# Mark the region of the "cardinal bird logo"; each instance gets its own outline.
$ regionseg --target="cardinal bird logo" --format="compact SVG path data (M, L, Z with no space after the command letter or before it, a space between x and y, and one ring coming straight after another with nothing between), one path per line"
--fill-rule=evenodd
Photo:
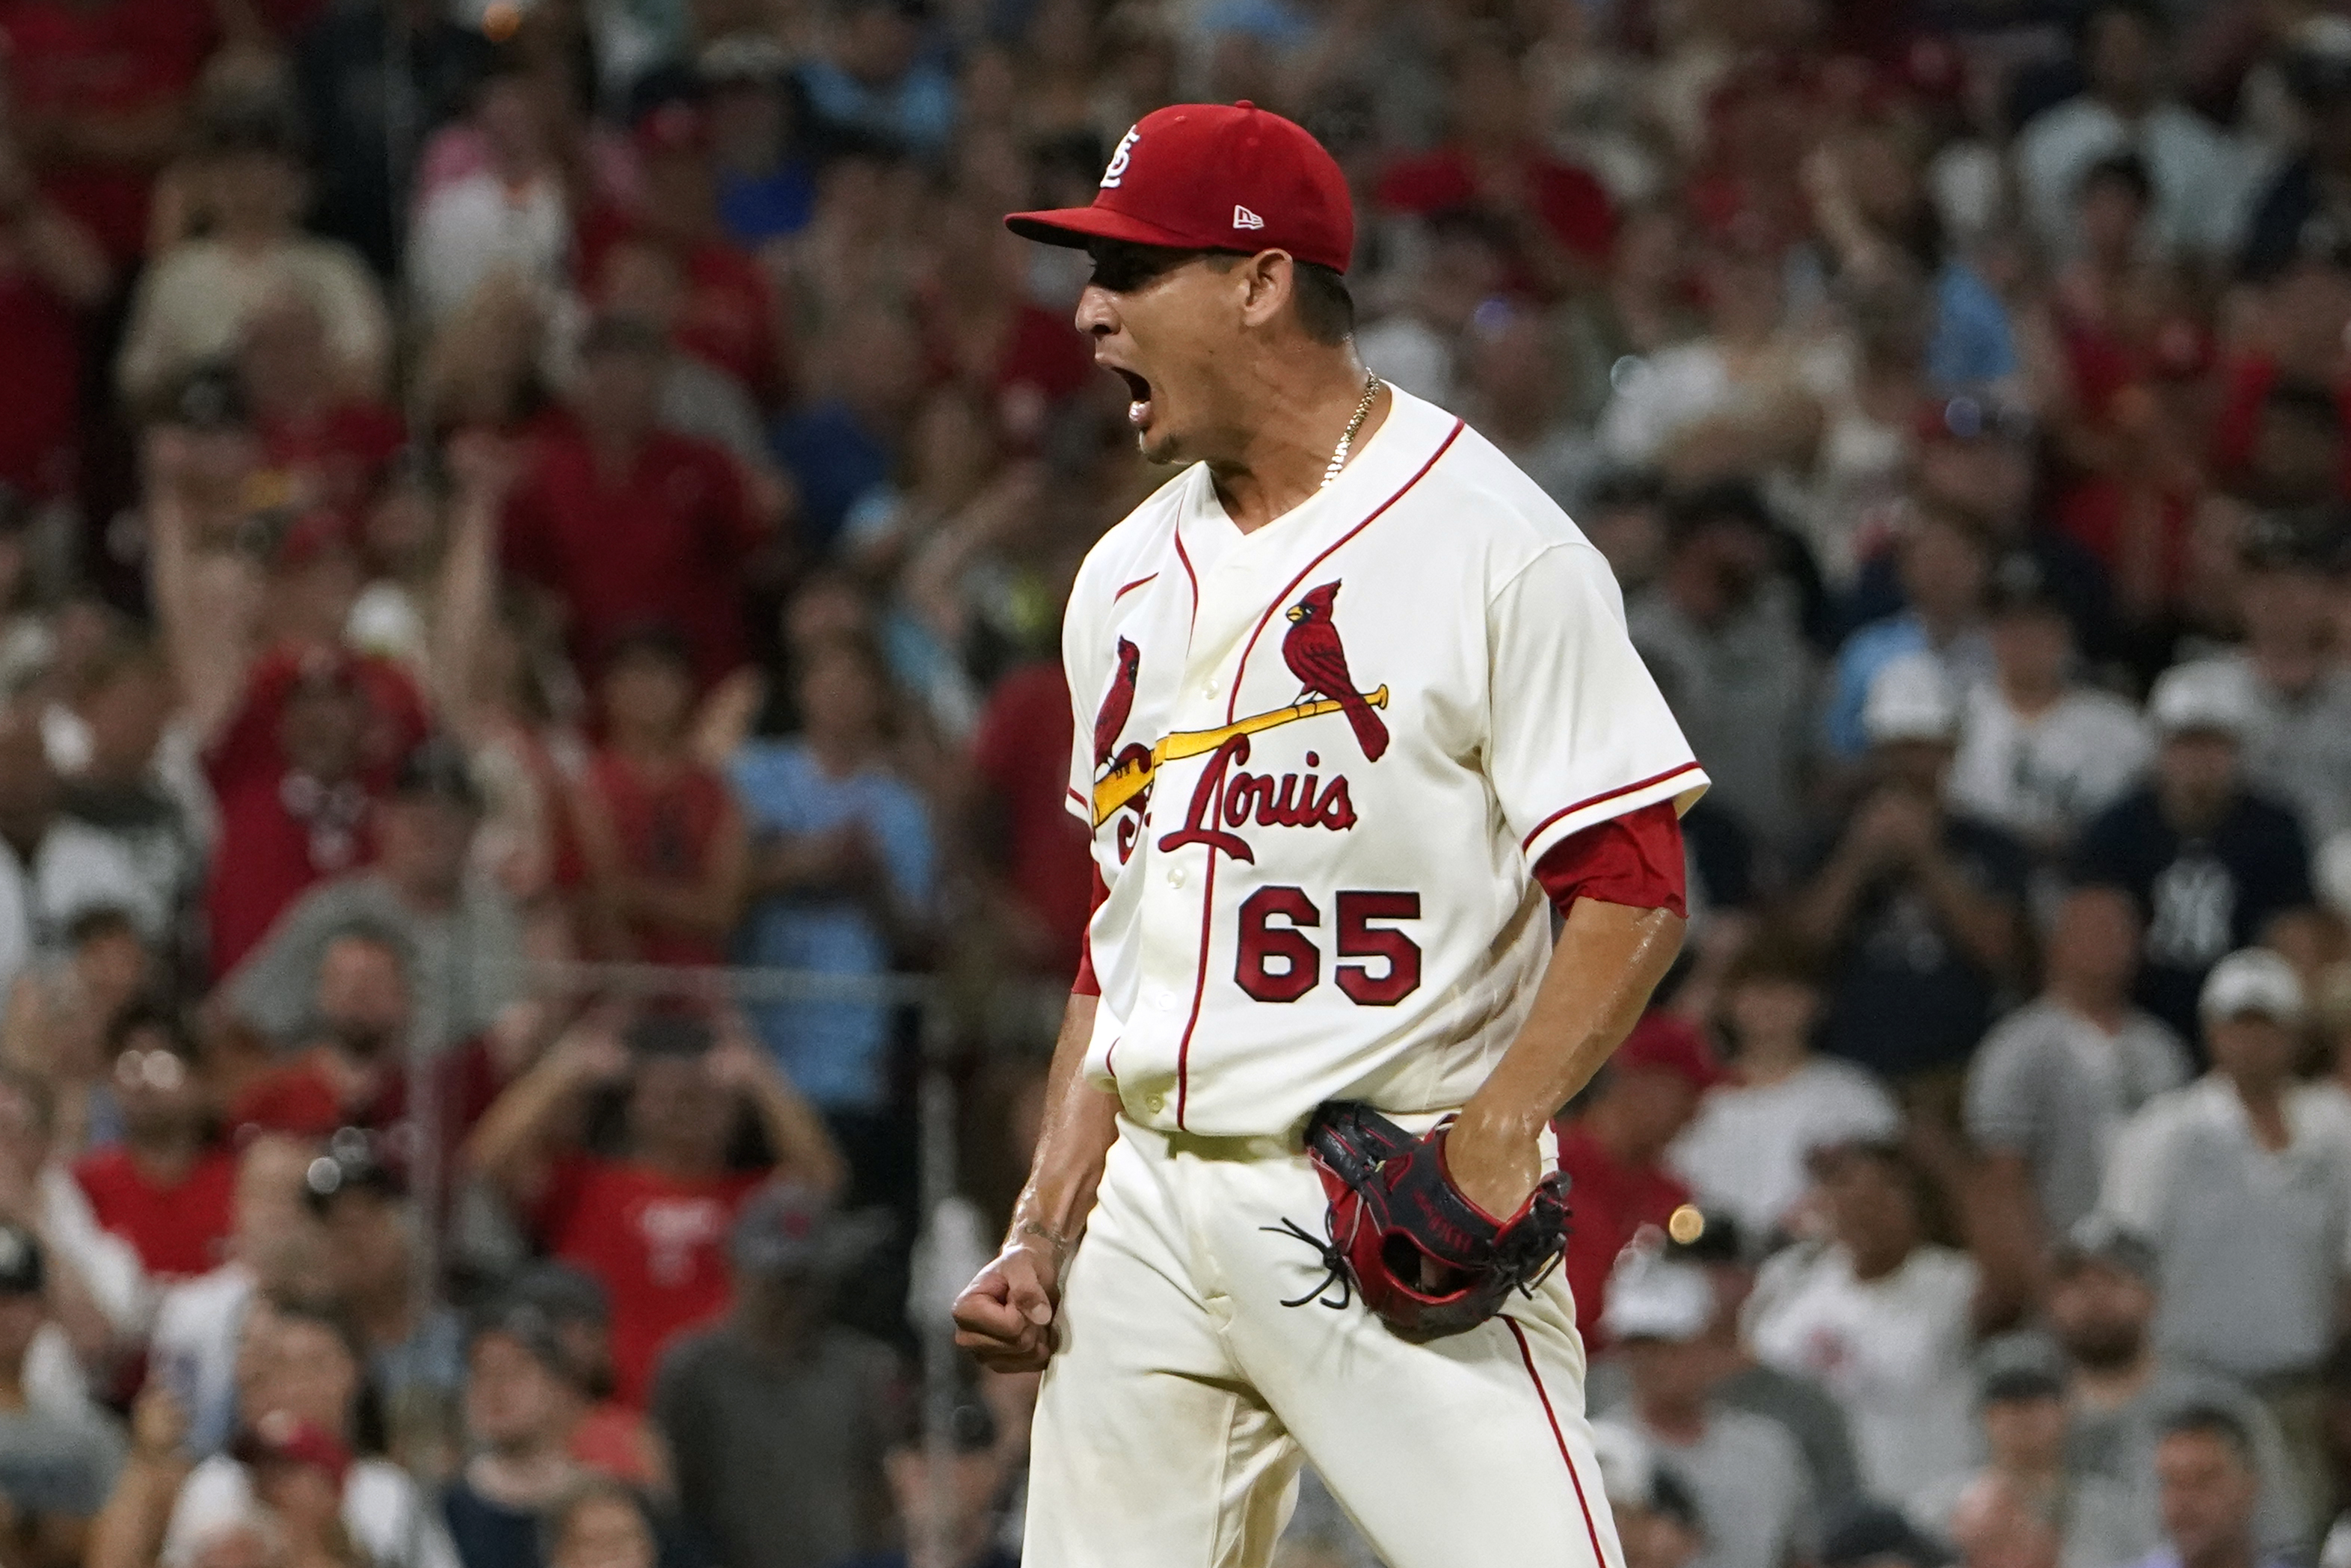
M1116 645L1117 671L1099 710L1094 728L1094 755L1097 767L1108 766L1128 722L1133 706L1140 661L1140 650L1133 641L1121 636Z
M1347 717L1367 761L1378 761L1389 745L1390 737L1384 724L1355 685L1333 617L1333 606L1341 583L1335 580L1311 590L1285 613L1292 624L1281 645L1285 664L1301 683L1302 693L1337 701Z

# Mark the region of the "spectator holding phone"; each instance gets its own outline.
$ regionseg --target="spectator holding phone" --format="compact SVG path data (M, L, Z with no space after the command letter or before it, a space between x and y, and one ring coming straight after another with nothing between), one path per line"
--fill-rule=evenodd
M628 1404L643 1405L658 1354L674 1333L718 1315L731 1297L725 1254L729 1228L745 1201L772 1176L795 1177L830 1194L841 1186L845 1168L821 1118L736 1019L716 1028L700 1017L677 1011L644 1013L624 1028L610 1009L589 1013L496 1103L473 1135L470 1162L517 1203L547 1251L597 1279L610 1294L616 1394ZM624 1132L617 1156L590 1153L563 1135L564 1121L590 1092L608 1086L625 1090ZM748 1108L774 1161L769 1168L731 1169L727 1159L740 1113Z

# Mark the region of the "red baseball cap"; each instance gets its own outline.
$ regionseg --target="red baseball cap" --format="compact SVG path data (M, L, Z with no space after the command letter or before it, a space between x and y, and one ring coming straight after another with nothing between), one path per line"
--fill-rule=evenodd
M1081 248L1094 237L1165 247L1242 252L1281 248L1299 260L1345 272L1355 236L1351 198L1343 172L1326 150L1296 123L1242 100L1233 105L1184 104L1157 109L1136 123L1117 145L1091 206L1011 214L1004 221L1014 233L1042 243Z
M1621 1070L1658 1071L1680 1077L1701 1092L1725 1082L1727 1075L1704 1037L1695 1026L1674 1014L1653 1009L1643 1016L1611 1059L1611 1065Z

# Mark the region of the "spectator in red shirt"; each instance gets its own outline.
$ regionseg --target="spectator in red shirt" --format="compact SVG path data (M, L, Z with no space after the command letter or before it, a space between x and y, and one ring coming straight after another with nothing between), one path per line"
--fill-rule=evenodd
M2351 329L2351 246L2333 239L2331 227L2325 230L2326 242L2298 252L2252 296L2256 307L2248 338L2220 367L2221 397L2210 423L2210 459L2217 479L2229 488L2261 502L2261 477L2253 469L2272 392L2284 382L2326 389L2346 437L2351 437L2351 351L2346 351L2346 329ZM2339 496L2351 499L2351 439L2346 440L2334 487Z
M610 1296L615 1392L622 1401L642 1407L657 1356L674 1334L717 1316L729 1303L726 1239L741 1204L771 1175L803 1181L830 1195L841 1188L847 1169L818 1113L784 1077L737 1019L718 1026L683 1012L648 1012L629 1026L624 1045L617 1014L602 1009L583 1019L494 1105L471 1143L470 1161L532 1215L537 1237L549 1252L600 1281ZM612 1158L565 1146L561 1129L590 1092L609 1085L627 1086L623 1152ZM726 1153L747 1107L776 1161L772 1169L730 1170Z
M61 494L77 481L82 313L100 306L112 287L112 268L89 231L37 189L15 140L0 129L0 341L9 345L11 392L0 404L0 479L28 497Z
M1502 223L1515 240L1515 285L1546 296L1556 295L1582 278L1597 277L1613 246L1617 218L1604 189L1589 172L1550 156L1527 132L1531 120L1518 64L1498 46L1463 49L1455 66L1450 103L1452 135L1434 152L1397 159L1380 174L1374 197L1380 209L1426 217L1463 208L1482 211Z
M743 584L753 557L767 539L748 507L736 465L722 449L660 428L660 395L669 348L658 328L636 319L608 316L591 328L582 345L580 368L569 413L550 417L523 480L507 503L502 549L508 571L554 596L565 618L575 662L589 664L601 639L622 628L662 622L684 632L698 683L707 687L744 660Z
M409 948L393 929L355 921L325 943L318 969L311 1043L287 1061L252 1078L235 1097L228 1116L233 1126L319 1137L347 1127L387 1131L408 1115L411 1080L405 1057L413 1020ZM476 1041L445 1050L435 1060L435 1105L442 1125L441 1148L453 1151L487 1109L500 1087L487 1048Z
M1695 1026L1670 1013L1655 1009L1645 1015L1610 1060L1582 1113L1558 1124L1559 1166L1571 1178L1575 1214L1564 1265L1575 1301L1579 1328L1593 1349L1604 1344L1598 1327L1606 1281L1618 1255L1643 1226L1667 1227L1676 1210L1691 1202L1691 1193L1662 1163L1666 1148L1692 1121L1703 1093L1725 1078L1712 1050Z
M202 1275L224 1262L230 1230L236 1165L234 1155L210 1136L208 1098L193 1043L175 1017L162 1010L140 1008L120 1017L108 1033L112 1066L109 1087L121 1124L122 1141L89 1154L73 1169L100 1226L132 1244L149 1275L165 1281Z
M404 675L382 662L316 647L280 650L256 664L238 710L204 754L205 771L219 806L221 827L205 895L214 976L225 976L264 938L279 915L313 884L352 869L372 858L371 803L389 783L390 758L403 747L371 745L371 732L387 727L412 742L423 734L421 706Z
M1069 766L1074 722L1064 667L1058 659L1038 661L1011 671L995 687L977 724L970 758L978 785L971 837L1000 887L997 902L1011 959L1025 972L1065 982L1077 972L1081 944L1092 907L1093 866L1086 831L1070 813Z
M1089 386L1096 372L1085 339L1071 329L1066 312L1049 311L1026 295L1021 243L1004 228L991 204L967 199L947 202L933 221L941 239L935 263L918 304L930 375L984 399L1001 434L1019 445L1034 446L1053 407Z
M189 93L215 40L214 8L181 0L8 0L0 5L0 35L8 46L11 110L26 157L51 200L89 228L116 264L135 262L147 246L149 194L156 172L178 150Z
M426 730L422 700L411 680L390 662L350 653L340 642L360 580L357 560L340 519L314 513L285 531L265 577L248 542L261 521L214 497L205 447L228 442L231 433L162 428L149 436L150 591L190 727L199 739L221 826L204 895L213 977L227 974L305 889L371 859L370 805ZM242 390L231 380L207 383L206 399L225 403L219 421L233 430L243 423Z
M607 211L583 225L582 249L591 262L601 262L603 246L639 225L674 247L685 277L686 297L675 330L678 347L732 377L765 408L780 402L789 380L773 284L755 257L727 238L721 221L707 120L699 105L675 99L653 108L636 121L635 142L645 171L640 224Z
M617 640L607 661L601 691L607 737L574 793L575 816L589 883L588 921L594 945L611 956L655 963L713 966L726 961L726 945L744 905L749 850L745 820L723 775L699 760L688 741L692 675L680 641L658 628L632 632Z

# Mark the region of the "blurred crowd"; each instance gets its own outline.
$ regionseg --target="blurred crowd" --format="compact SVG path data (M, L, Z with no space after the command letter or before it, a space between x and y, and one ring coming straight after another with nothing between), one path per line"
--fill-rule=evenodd
M1571 512L1617 571L1635 637L1715 783L1689 815L1690 939L1655 1009L1559 1127L1605 1485L1632 1568L2351 1568L2351 13L2308 0L0 0L0 1568L1001 1568L1016 1560L1029 1397L1021 1379L921 1375L922 1350L1018 1189L1091 898L1086 834L1063 809L1074 728L1057 632L1077 562L1155 484L1070 318L1087 259L1012 240L1004 211L1086 202L1127 125L1163 102L1248 99L1299 119L1335 153L1355 192L1358 346L1377 372L1467 417ZM1310 1477L1284 1568L1371 1563ZM952 1145L956 1197L925 1211L923 1170Z

